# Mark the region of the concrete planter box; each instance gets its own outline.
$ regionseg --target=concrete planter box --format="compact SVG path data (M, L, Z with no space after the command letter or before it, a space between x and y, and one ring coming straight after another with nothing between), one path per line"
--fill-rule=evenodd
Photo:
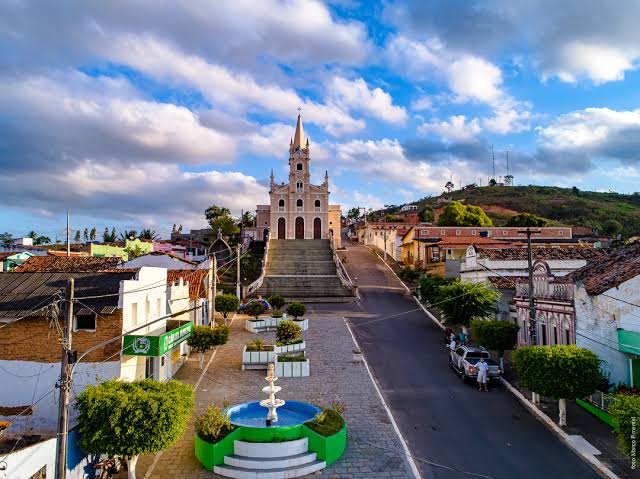
M281 362L275 361L275 375L278 377L308 377L310 373L309 372L309 359L303 361Z
M265 318L261 318L258 320L249 319L245 321L245 329L250 332L255 333L264 331L275 330L279 322L283 320L282 318L276 318L269 317Z
M309 325L308 323L308 319L305 318L301 318L296 320L295 319L291 319L294 323L300 326L302 331L304 331L308 330Z
M260 352L247 351L247 346L244 346L242 354L242 369L267 369L269 363L274 362L276 357L276 353L274 350L270 351L258 351Z
M305 343L303 340L301 343L291 344L290 345L278 346L276 345L274 348L276 354L288 353L291 352L304 351L305 349Z

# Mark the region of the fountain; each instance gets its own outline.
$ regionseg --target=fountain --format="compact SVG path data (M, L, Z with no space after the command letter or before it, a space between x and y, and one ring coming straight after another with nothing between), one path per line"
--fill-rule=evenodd
M263 388L262 391L269 394L269 398L264 400L260 401L260 406L268 408L267 421L267 426L278 421L277 409L285 404L284 400L275 398L275 394L281 391L281 387L273 385L278 378L274 374L275 367L273 363L270 363L267 377L265 378L269 383L269 385Z

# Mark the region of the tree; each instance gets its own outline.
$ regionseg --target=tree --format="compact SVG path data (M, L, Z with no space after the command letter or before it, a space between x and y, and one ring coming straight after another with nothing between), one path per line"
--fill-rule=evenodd
M75 238L74 239L75 243L80 243L81 239L81 234L79 230L77 230L75 234Z
M276 327L276 338L277 342L283 345L288 344L292 344L300 340L302 330L300 326L294 322L289 320L285 320L280 322Z
M156 230L146 229L142 229L138 237L141 239L151 240L156 241L159 237L159 235L154 231Z
M92 228L90 231L90 239L91 241L95 241L97 234L96 229L97 228L93 227Z
M493 178L491 179L490 180L488 186L496 186L497 184L496 180Z
M239 304L239 299L235 295L229 294L225 294L221 295L217 295L214 300L215 304L215 310L220 312L223 316L224 324L227 325L227 318L229 313L237 311Z
M454 325L461 325L466 334L466 328L473 319L480 319L489 317L495 313L496 303L500 296L500 292L487 288L483 283L474 283L456 281L446 285L440 286L438 298L438 308L442 311L446 323Z
M34 242L35 245L42 245L51 244L51 240L48 236L42 235L36 238ZM77 232L75 236L79 237L79 232Z
M614 396L614 402L609 408L610 413L617 423L615 430L618 437L619 446L622 452L630 456L635 453L635 439L637 428L636 420L640 415L640 396L631 394L619 393Z
M145 255L147 253L138 245L133 245L124 249L124 253L125 251L129 260Z
M443 226L492 226L492 222L480 207L472 205L465 205L458 201L452 201L444 208L438 219L438 225Z
M609 237L613 237L622 232L624 226L620 222L614 219L607 219L602 225L602 232L605 236Z
M520 213L509 218L505 226L516 227L543 227L548 225L548 220L537 215L524 212L526 213Z
M358 219L360 216L360 212L359 208L355 207L354 207L350 209L347 214L347 218L354 220Z
M127 230L125 229L124 231L120 233L120 238L122 241L126 241L127 239L132 240L138 238L138 234L136 230Z
M12 242L12 238L13 240L12 234L8 232L3 232L5 233L0 234L0 243L4 245L10 245Z
M477 319L472 321L470 324L475 343L488 349L498 352L500 360L500 367L504 372L504 363L503 361L504 351L513 349L516 345L519 328L517 324L508 321L486 320Z
M220 207L216 205L213 205L205 210L205 216L215 234L219 230L226 235L230 235L238 233L239 229L236 223L232 217L229 209L225 207Z
M251 212L247 211L245 212L244 212L241 219L243 227L250 227L254 225L255 217Z
M88 228L85 228L84 231L83 237L85 242L88 242L89 240L89 235Z
M420 211L419 216L421 222L432 222L435 220L435 216L434 212L432 208L428 206L426 206Z
M424 302L430 303L434 303L438 302L440 293L440 287L451 283L454 281L443 276L434 276L426 275L418 280L418 290L420 295L420 299Z
M288 314L292 316L296 319L304 315L306 311L306 307L303 303L299 302L292 302L288 305L287 312Z
M261 301L254 301L249 303L249 304L244 310L245 313L252 317L256 319L267 310Z
M115 228L112 228L111 232L110 233L107 227L105 227L105 229L103 233L103 242L107 243L111 243L116 241L116 233Z
M33 230L31 231L30 231L27 237L34 239L36 239L38 237L37 233Z
M204 354L209 350L217 346L225 344L228 340L230 332L229 328L224 325L218 325L213 327L201 326L194 326L191 334L187 340L187 344L199 354L199 358L200 368L203 369L204 363Z
M573 399L585 397L593 393L602 380L601 362L597 355L588 349L580 348L573 345L558 345L554 346L528 346L515 350L512 355L520 382L526 388L536 393L559 400L559 426L566 426L566 399Z
M79 412L78 419L78 430L80 437L80 445L86 453L124 456L128 461L128 479L136 479L136 466L139 455L159 452L173 445L185 433L195 402L193 386L174 380L163 382L144 379L131 382L116 380L110 380L98 385L90 385L77 397L76 406Z
M268 300L271 305L274 309L279 310L284 306L285 302L285 300L283 296L279 295L272 295Z

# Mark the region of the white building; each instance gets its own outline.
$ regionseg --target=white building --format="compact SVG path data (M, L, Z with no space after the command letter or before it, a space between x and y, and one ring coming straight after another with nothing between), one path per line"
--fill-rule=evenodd
M637 387L640 386L640 244L635 244L611 252L605 256L572 273L569 277L575 284L574 296L577 345L594 351L603 361L612 383L623 383Z

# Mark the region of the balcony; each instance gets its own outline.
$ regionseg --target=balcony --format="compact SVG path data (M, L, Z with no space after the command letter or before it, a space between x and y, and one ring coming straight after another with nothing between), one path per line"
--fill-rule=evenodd
M533 294L535 298L562 301L573 301L573 292L574 294L573 284L567 283L556 283L552 281L547 281L546 278L534 278L533 287ZM528 283L516 283L516 297L525 298L529 298L529 287Z

